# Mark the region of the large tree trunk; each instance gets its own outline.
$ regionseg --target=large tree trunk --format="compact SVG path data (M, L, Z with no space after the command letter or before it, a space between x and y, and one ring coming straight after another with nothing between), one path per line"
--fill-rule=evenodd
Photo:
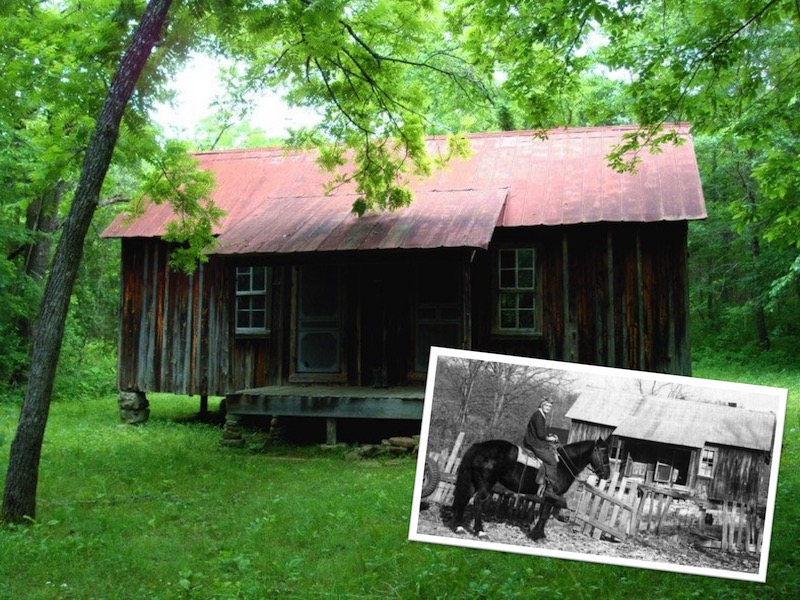
M143 69L161 34L172 0L150 0L130 43L122 57L87 149L79 181L68 217L65 222L46 285L32 342L30 376L16 434L12 443L2 508L2 519L7 522L21 522L35 517L36 497L41 449L48 416L54 379L70 300L83 252L84 240L99 201L99 195L117 141L121 119Z

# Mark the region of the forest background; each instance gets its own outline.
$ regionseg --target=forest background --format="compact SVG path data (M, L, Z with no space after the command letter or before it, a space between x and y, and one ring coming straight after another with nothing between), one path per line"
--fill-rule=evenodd
M186 150L285 144L318 146L327 167L337 167L345 150L354 152L362 200L355 212L396 207L413 200L397 182L404 174L436 168L423 153L423 135L447 133L461 152L458 132L639 123L643 130L609 160L615 169L634 169L637 150L675 141L658 133L663 122L690 121L708 207L709 219L690 224L691 339L696 373L797 389L800 342L800 110L800 5L794 0L457 0L445 3L421 0L7 0L0 7L0 378L0 454L10 457L17 415L36 404L32 420L43 431L51 398L57 401L45 454L43 521L15 505L5 516L32 526L3 528L0 596L21 597L19 585L38 586L38 597L128 596L133 597L266 597L265 590L328 594L351 581L362 596L443 597L436 581L456 582L451 597L498 596L513 585L521 598L534 580L543 592L554 575L579 595L625 591L629 595L763 597L758 588L687 585L675 578L653 578L541 561L514 580L519 565L509 556L490 562L472 555L422 548L393 552L406 521L410 468L382 477L328 458L304 462L312 480L326 479L333 468L352 485L351 504L310 503L311 517L297 520L297 499L308 496L294 463L271 459L266 475L261 461L218 450L218 431L179 425L193 402L172 397L146 428L118 428L114 412L119 285L119 247L98 235L120 210L135 209L144 197L173 203L188 226L171 233L191 251L176 258L176 268L191 269L202 257L215 211L203 202L214 183L195 171ZM86 165L119 69L138 36L137 26L146 10L170 17L149 32L143 69L126 104L108 173L104 174L69 301L54 389L42 385L33 401L36 324L51 276L66 256L55 249L70 231ZM179 141L160 128L153 118L157 104L171 99L171 83L193 53L221 58L223 90L213 115ZM796 504L786 501L796 489L797 409L790 405L775 551L768 595L796 597ZM316 128L291 131L286 139L271 140L248 120L253 105L265 92L275 92L319 117ZM265 554L262 537L277 522L297 525ZM306 544L329 530L333 536L315 544L331 560L327 579ZM383 523L360 518L377 507L397 513ZM251 533L250 546L229 543L222 532ZM233 477L212 494L209 477ZM386 551L375 556L364 546L380 539ZM342 577L341 556L352 562L351 576ZM188 536L166 544L171 527ZM268 513L286 497L286 513ZM173 477L147 467L164 463ZM351 536L367 522L370 536ZM385 145L393 138L405 160ZM56 579L54 557L65 557ZM66 583L80 572L81 586ZM253 517L244 529L239 514Z
M658 132L665 121L691 122L710 218L689 225L692 344L696 363L795 369L800 333L797 316L800 305L800 165L796 159L800 143L798 4L790 0L677 2L562 0L543 2L318 1L292 0L273 2L190 0L178 2L127 0L11 0L0 11L2 81L0 85L0 245L0 398L19 403L28 382L31 342L48 272L63 258L53 248L67 225L88 147L122 53L133 39L144 5L171 10L169 22L157 39L125 112L113 156L85 243L65 328L53 397L66 400L114 392L119 268L116 242L100 240L99 233L120 209L136 210L144 197L174 203L187 226L171 233L191 251L176 257L176 268L190 269L202 258L215 213L203 200L214 183L195 171L186 150L281 144L318 146L326 168L338 168L345 151L353 150L361 196L353 211L396 208L413 200L400 183L404 171L423 173L434 167L420 142L425 134L451 133L455 150L464 151L459 132L638 123L643 129L609 159L614 169L634 169L636 152L677 141ZM215 114L183 140L170 139L154 122L154 107L171 96L170 82L193 52L225 59L221 77L225 87ZM270 140L247 120L258 96L282 90L288 104L312 109L320 117L316 127L293 131L283 140ZM402 153L394 154L384 142L396 140Z
M548 3L535 14L529 3L488 2L456 10L434 22L443 41L460 21L469 23L459 44L441 42L416 59L415 67L403 73L406 87L425 90L437 100L415 108L414 126L426 134L638 123L655 126L670 120L690 120L708 209L708 220L690 223L691 336L694 361L796 367L800 340L800 243L798 149L800 71L798 53L798 8L794 2L703 2L625 3L639 15L634 22L618 19L609 4L592 2ZM89 235L68 319L54 395L58 398L109 392L114 386L120 260L117 242L98 238L105 225L132 202L152 192L161 173L180 173L183 150L308 143L342 126L342 114L354 121L341 88L320 89L267 78L262 64L271 57L257 53L255 32L237 46L228 39L235 15L216 11L214 2L187 2L179 10L203 11L204 29L191 31L191 19L174 18L166 50L153 57L126 114L122 133ZM0 54L6 72L0 87L0 174L0 338L0 397L15 402L26 382L30 337L52 251L76 184L82 154L111 70L143 3L134 1L28 2L14 0L0 11L4 34ZM178 144L156 125L154 107L174 94L170 83L192 52L220 58L223 90L212 114ZM284 139L270 138L247 120L253 106L266 89L286 91L288 103L314 111L322 123L316 131L294 130ZM399 16L383 9L369 18L390 20ZM341 2L326 2L327 11L341 10Z

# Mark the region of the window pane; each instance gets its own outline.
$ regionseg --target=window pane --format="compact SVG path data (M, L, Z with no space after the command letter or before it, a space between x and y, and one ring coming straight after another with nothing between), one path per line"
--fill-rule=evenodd
M519 327L525 329L532 329L534 326L534 315L533 310L524 310L519 310Z
M531 269L523 269L518 272L518 287L521 288L532 289L534 286L534 271Z
M500 324L501 328L509 329L516 328L516 311L512 310L500 310Z
M266 312L263 310L254 310L251 314L251 320L250 327L255 328L261 329L265 328L265 324Z
M512 293L500 293L500 305L501 309L512 309L516 308L516 294Z
M237 292L248 291L251 289L251 283L250 268L237 268L236 278L237 276L236 286Z
M516 275L515 271L511 270L502 270L500 273L500 288L516 288Z
M528 269L532 269L534 265L534 251L531 249L518 249L517 252L517 264L519 268Z
M534 294L531 292L527 292L523 293L518 293L518 304L519 308L529 309L533 309L534 305Z
M236 309L235 320L237 333L266 333L269 329L269 299L267 290L269 274L268 267L264 266L257 266L253 267L237 267L235 271L236 279Z
M266 307L266 296L259 295L249 297L250 305L251 310L261 310L263 311Z
M512 269L516 267L516 254L514 250L500 250L500 269Z
M254 291L266 291L266 267L252 267L252 285L251 289Z

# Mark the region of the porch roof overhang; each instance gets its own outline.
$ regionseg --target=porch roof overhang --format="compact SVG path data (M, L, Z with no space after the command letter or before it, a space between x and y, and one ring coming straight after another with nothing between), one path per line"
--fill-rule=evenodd
M689 422L679 423L644 417L631 417L619 425L612 433L617 436L656 443L687 447L697 449L703 448L707 442L705 428L694 426Z
M325 197L321 196L284 198L279 202L264 202L258 210L240 219L235 227L228 227L218 237L219 246L214 254L229 255L260 254L282 254L306 252L330 252L360 250L458 248L473 248L486 249L501 218L508 191L502 188L485 190L449 190L446 194L429 191L417 193L411 205L391 212L369 213L361 217L356 216L349 210L355 197L347 196Z

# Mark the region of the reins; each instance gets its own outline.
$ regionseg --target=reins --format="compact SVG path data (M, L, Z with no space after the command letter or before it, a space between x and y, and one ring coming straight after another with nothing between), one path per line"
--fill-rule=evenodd
M589 479L587 478L582 480L578 478L581 470L578 470L573 460L564 452L558 453L558 448L563 448L563 446L558 446L557 450L556 450L560 458L564 459L565 466L570 474L572 475L573 479L579 483L584 483ZM600 476L592 465L590 456L589 462L587 465L592 472L597 476L600 477ZM596 445L592 450L593 455L597 450ZM603 462L604 467L609 463Z

